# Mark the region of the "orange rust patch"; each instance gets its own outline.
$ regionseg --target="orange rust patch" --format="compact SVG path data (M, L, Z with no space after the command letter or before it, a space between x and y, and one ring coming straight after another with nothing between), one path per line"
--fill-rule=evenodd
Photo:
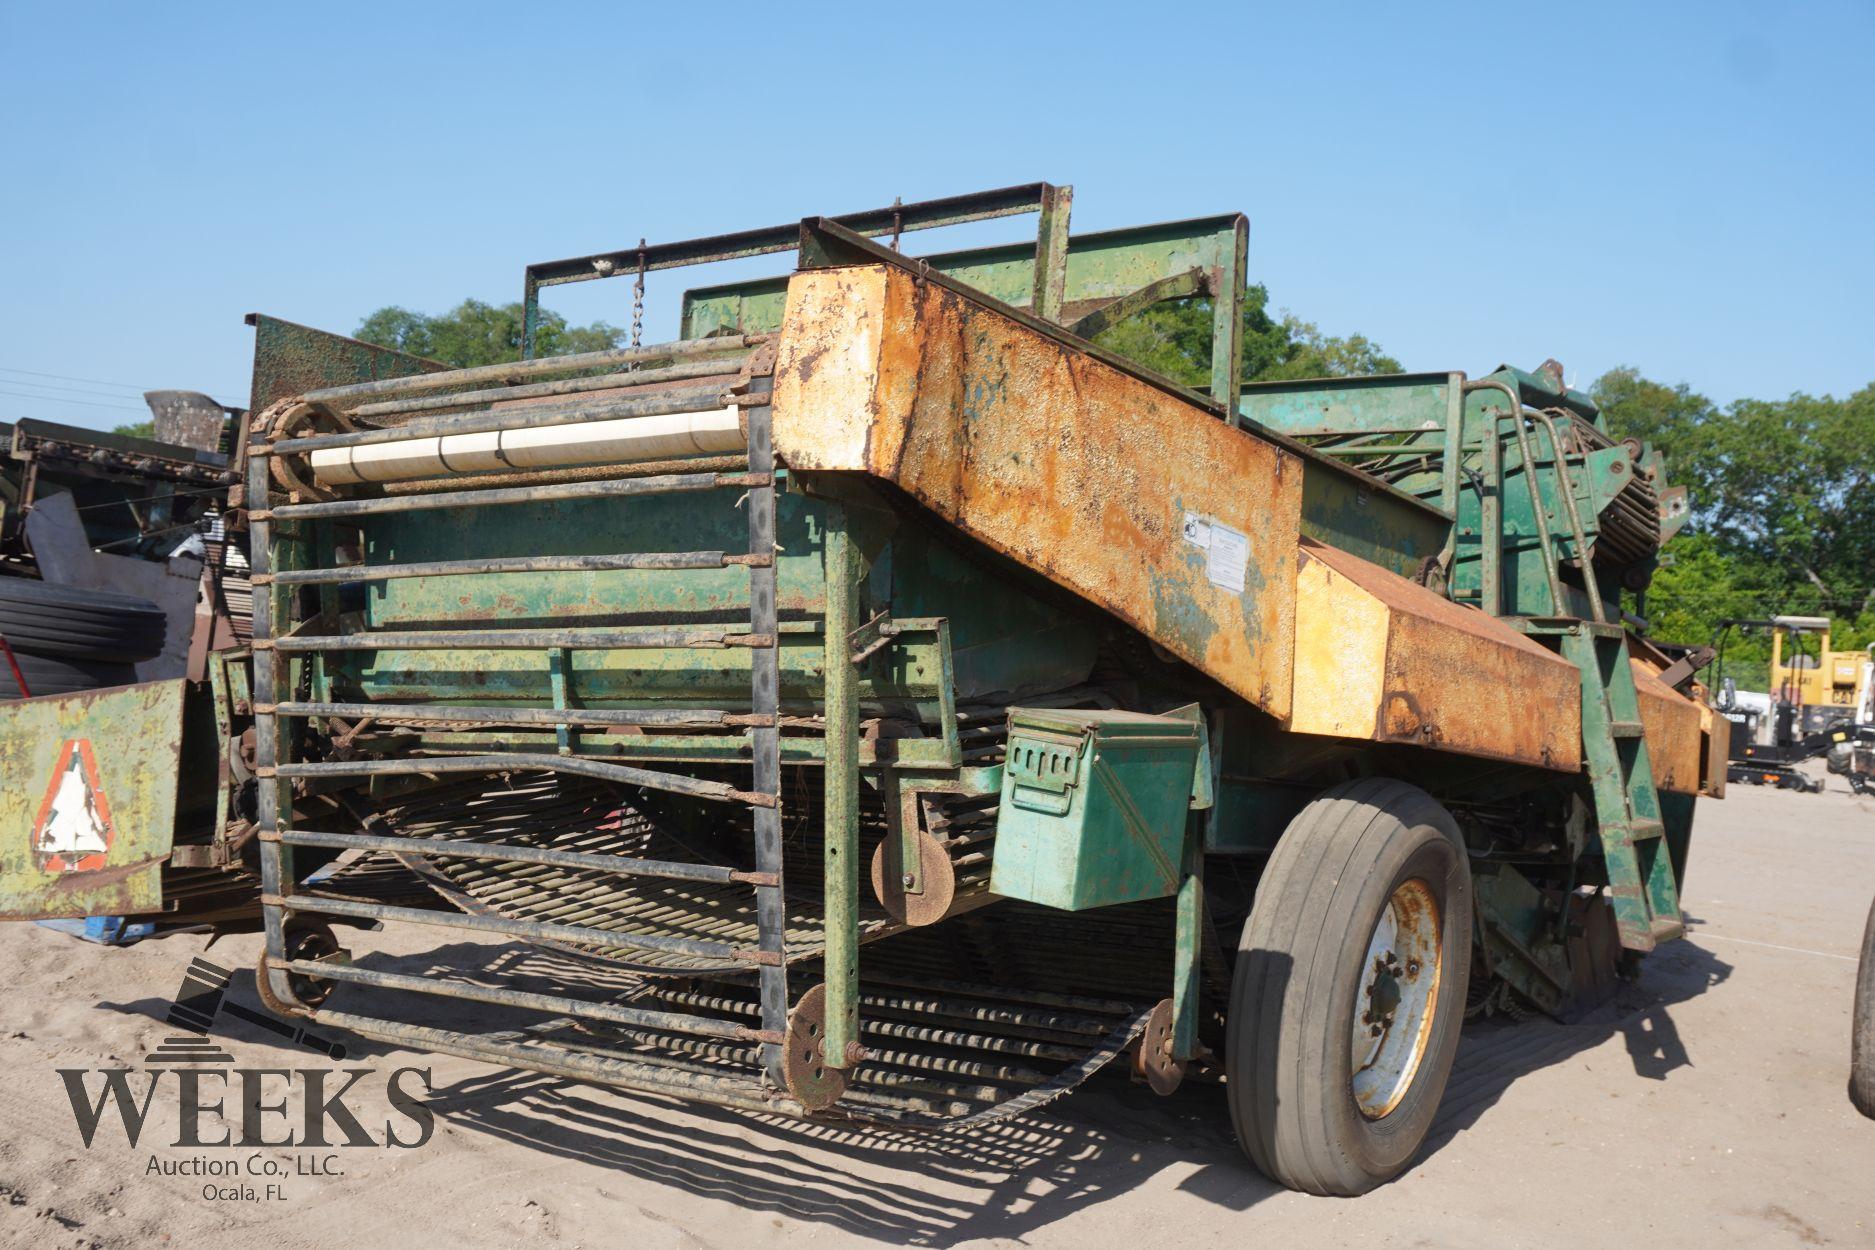
M1271 443L1222 423L1205 411L944 288L877 265L797 274L791 281L775 384L775 442L785 462L799 469L865 472L890 481L965 532L1088 599L1259 706L1282 716L1288 709L1302 471ZM1205 553L1183 537L1187 512L1227 527L1243 538L1243 590L1213 579Z
M1702 708L1661 681L1653 668L1637 658L1632 663L1644 736L1656 785L1660 789L1684 793L1699 793L1704 778L1701 771L1703 727ZM1722 757L1727 742L1718 743Z
M1580 768L1580 682L1576 667L1500 621L1335 548L1303 538L1298 607L1297 677L1291 731L1397 742L1569 771Z

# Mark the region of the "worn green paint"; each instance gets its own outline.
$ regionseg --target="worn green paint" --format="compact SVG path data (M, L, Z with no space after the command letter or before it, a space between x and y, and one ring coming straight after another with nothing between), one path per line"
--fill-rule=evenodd
M1447 424L1447 395L1459 376L1444 372L1255 383L1244 385L1238 409L1248 421L1296 437L1336 434L1375 433L1442 434Z
M1304 462L1300 530L1306 536L1358 556L1402 576L1415 577L1424 561L1440 554L1451 532L1449 521L1403 502L1398 496L1312 462Z
M1067 253L1072 196L1072 187L1051 187L1044 192L1040 209L1035 266L1030 306L1036 315L1052 321L1060 321L1065 293Z
M850 1067L849 1048L859 1041L858 988L858 891L859 869L858 797L858 683L851 657L852 638L860 623L857 610L864 559L849 527L849 510L841 503L826 504L824 661L825 703L823 923L825 1006L823 1057L828 1067Z
M1585 760L1608 879L1609 895L1624 948L1650 951L1658 940L1680 936L1682 929L1677 880L1660 801L1654 782L1625 633L1617 627L1576 622L1562 625L1532 624L1530 632L1554 636L1562 653L1582 671L1582 734Z
M872 566L861 591L863 616L887 612L896 621L946 618L948 648L914 632L869 657L860 674L861 699L920 699L935 719L938 700L1060 688L1084 679L1096 658L1097 634L1075 609L1028 594L1017 571L943 541L930 530L883 513L852 509L857 540ZM625 570L573 575L501 574L400 579L371 583L365 591L368 624L375 629L527 625L592 626L659 620L746 620L748 576L741 568L697 570ZM546 503L494 512L395 514L375 519L365 532L368 563L537 554L546 535L555 554L588 554L692 549L736 551L745 522L726 494L717 508L678 497L649 498L624 509L601 501ZM549 703L553 692L544 653L512 651L389 651L337 654L329 661L337 697L380 701L527 702ZM715 650L575 651L568 658L565 694L578 706L696 705L746 695L750 660L745 649ZM778 499L777 599L783 623L781 676L784 704L816 703L824 676L815 629L824 609L825 500L787 492Z
M0 724L0 919L76 918L93 914L134 915L162 910L161 870L173 842L186 680L177 679L11 703ZM49 871L33 847L35 828L68 759L96 767L93 808L109 818L110 833L103 865L78 871Z
M1173 974L1173 1059L1188 1062L1199 1054L1198 1021L1201 992L1200 960L1205 929L1204 860L1203 838L1196 821L1191 820L1183 840L1180 883L1177 896L1175 926L1175 956Z
M1073 321L1096 305L1121 298L1160 279L1195 269L1209 275L1235 271L1241 288L1239 236L1248 229L1240 215L1217 217L1074 236L1068 239L1062 308L1065 318ZM681 337L692 338L733 329L743 333L767 332L780 328L788 279L779 277L691 290L684 298ZM1029 308L1035 287L1035 246L1025 243L941 254L922 258L932 269L963 282L1004 303Z
M1202 728L1186 718L1118 711L1012 708L991 883L992 892L1071 911L1178 894L1181 886L1186 830Z
M250 407L258 414L277 401L327 387L449 369L446 364L256 313L247 316L247 323L255 328L254 363Z
M1513 394L1520 408L1573 414L1603 430L1600 415L1587 395L1557 388L1548 377L1506 367L1473 384L1456 372L1266 383L1246 386L1238 408L1246 420L1305 441L1325 456L1366 468L1381 462L1399 491L1435 506L1452 518L1450 525L1420 516L1388 491L1361 492L1357 484L1308 466L1303 507L1303 533L1409 576L1426 555L1441 555L1453 597L1509 615L1592 614L1592 606L1577 574L1561 576L1562 603L1551 603L1551 564L1581 559L1575 519L1592 549L1604 514L1636 472L1650 472L1655 483L1665 483L1662 457L1648 446L1636 460L1621 446L1568 453L1561 474L1547 428L1538 423L1520 440L1507 414ZM1661 536L1668 537L1685 522L1683 491L1664 488ZM1613 600L1614 586L1602 585L1604 599Z
M1543 896L1521 873L1509 865L1481 864L1474 868L1472 882L1474 907L1483 956L1493 972L1503 977L1545 1012L1561 1015L1569 994L1571 971L1567 948L1556 939L1555 913Z

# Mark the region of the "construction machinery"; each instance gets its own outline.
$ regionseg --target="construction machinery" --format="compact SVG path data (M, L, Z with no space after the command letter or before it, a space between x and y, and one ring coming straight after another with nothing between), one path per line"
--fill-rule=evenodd
M1718 661L1718 708L1733 724L1729 781L1818 793L1823 781L1797 768L1802 761L1828 756L1830 771L1844 773L1855 741L1875 742L1875 646L1861 652L1830 649L1831 620L1826 617L1780 615L1765 619L1726 618L1712 649ZM1723 645L1732 628L1768 633L1771 643L1769 696L1739 692L1731 679L1723 677ZM1810 653L1802 640L1810 634L1818 638L1816 650Z
M1780 615L1771 619L1772 656L1770 662L1770 686L1775 700L1796 710L1795 732L1801 737L1820 734L1857 722L1858 708L1870 698L1871 678L1869 656L1860 650L1834 650L1831 646L1831 620L1827 617ZM1802 641L1807 635L1816 637L1815 651L1809 650Z
M1238 215L1073 236L1068 187L1038 184L724 236L579 256L526 269L529 351L520 362L459 370L357 357L353 377L285 388L258 373L242 500L253 565L252 686L231 703L252 726L240 861L259 871L266 950L257 981L275 1009L376 1040L761 1112L961 1129L1036 1108L1120 1057L1154 1091L1219 1080L1246 1151L1277 1181L1315 1193L1358 1194L1404 1171L1426 1138L1466 1016L1522 1003L1565 1017L1606 993L1618 969L1683 932L1679 903L1696 796L1723 792L1727 723L1706 707L1691 664L1660 654L1621 623L1687 508L1651 447L1617 437L1554 365L1245 386L1239 381L1248 224ZM546 359L530 352L541 294L550 287L788 253L791 272L686 293L677 340ZM1174 300L1209 324L1209 387L1185 387L1100 346L1105 328ZM323 874L360 856L389 856L427 881L437 905L391 904L332 886ZM414 925L445 937L425 975L341 946L331 924ZM1033 240L933 256L900 250L915 231L1035 213ZM44 764L86 725L76 712L18 749ZM162 889L160 838L124 866ZM44 898L49 878L11 871L15 899ZM547 956L516 977L500 952L515 945ZM99 787L135 784L99 760Z

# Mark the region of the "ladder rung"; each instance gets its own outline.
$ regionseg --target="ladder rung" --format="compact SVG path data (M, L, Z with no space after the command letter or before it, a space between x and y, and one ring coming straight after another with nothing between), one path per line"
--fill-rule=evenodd
M353 966L295 959L285 964L286 969L313 977L501 1006L508 1006L608 1022L629 1027L665 1030L744 1041L780 1041L775 1035L732 1021L669 1012L653 1011L622 1004L583 1001L470 982L447 977L416 977Z
M255 773L262 778L394 776L474 772L550 771L570 773L717 801L738 802L761 808L778 807L778 796L761 790L741 791L725 783L684 775L648 770L585 757L514 753L506 754L416 756L368 759L323 761L260 766Z
M372 920L404 922L525 938L552 940L605 947L641 949L757 964L780 963L779 955L736 944L593 928L378 904L311 893L262 896L262 906L281 907L291 911L335 915Z
M1628 823L1628 831L1632 841L1640 841L1664 837L1666 829L1662 821L1650 819L1637 819Z
M621 855L583 853L479 841L330 833L286 828L273 835L262 833L260 839L295 846L382 851L394 854L526 863L635 876L718 883L740 883L758 887L778 884L770 874L744 872L717 865L653 860Z
M291 570L253 576L258 584L336 584L414 578L486 574L630 571L682 571L723 568L736 564L754 564L770 557L707 551L588 555L507 557Z
M279 505L250 513L251 521L310 519L375 515L398 512L531 504L549 501L646 496L711 490L729 487L759 488L772 484L772 474L707 472L634 478L552 483L536 486L471 489Z
M273 640L254 639L255 650L275 649L292 652L361 650L482 649L523 649L576 648L610 650L639 649L773 647L774 635L751 633L740 626L704 628L634 627L577 629L453 630L372 632L336 635L290 635Z
M1610 722L1609 729L1612 736L1617 739L1632 739L1644 737L1644 724L1640 721L1615 720Z
M1681 919L1665 916L1654 916L1651 925L1651 935L1656 943L1682 938L1685 933L1685 927Z
M773 727L774 716L701 708L595 709L524 707L489 707L424 704L286 702L254 707L256 713L293 717L334 717L435 723L622 726L668 728Z

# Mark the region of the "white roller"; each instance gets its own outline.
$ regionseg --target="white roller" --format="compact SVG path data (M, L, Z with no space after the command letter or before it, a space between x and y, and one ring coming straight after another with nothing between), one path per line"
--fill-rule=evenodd
M358 446L311 451L309 458L315 480L328 485L394 481L506 470L633 462L742 451L746 445L739 408L727 407L702 411L545 426L524 426L498 431L424 437Z

